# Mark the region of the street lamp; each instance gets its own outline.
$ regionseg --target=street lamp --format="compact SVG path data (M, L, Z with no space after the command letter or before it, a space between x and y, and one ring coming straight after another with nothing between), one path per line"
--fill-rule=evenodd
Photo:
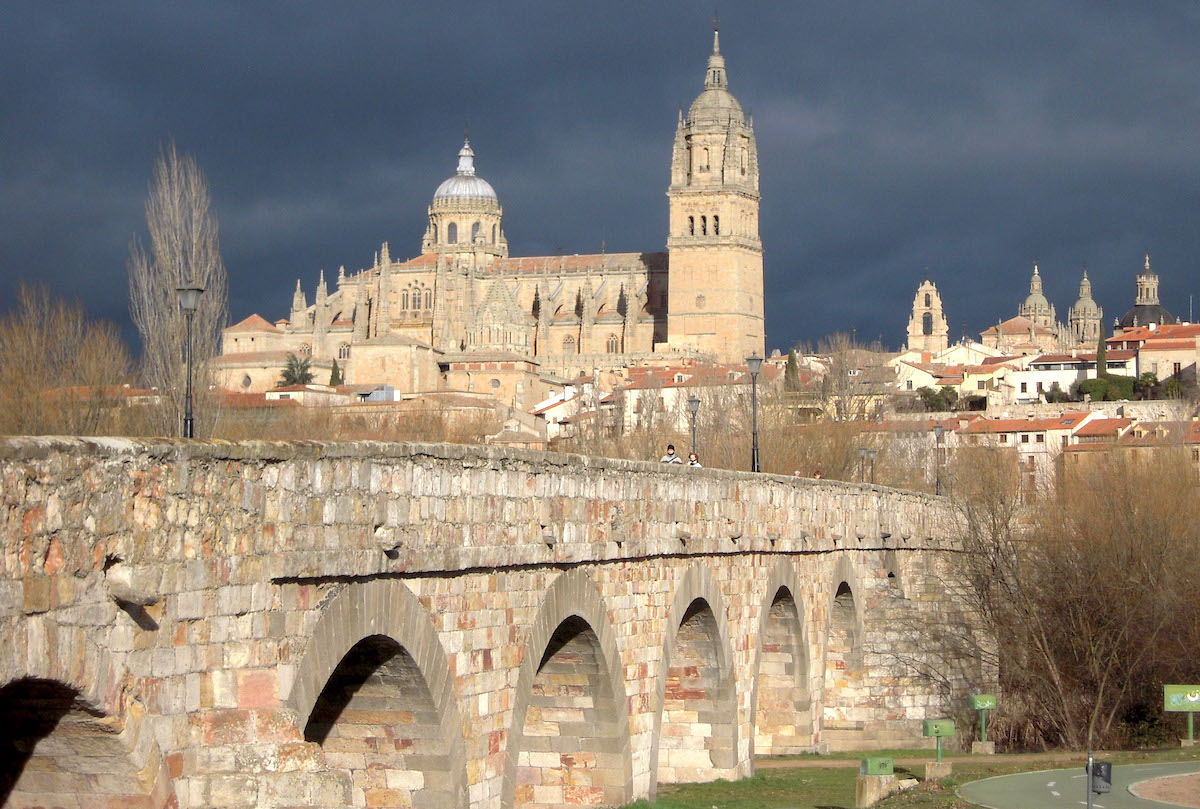
M694 392L687 401L691 419L691 452L696 453L696 419L698 411L700 405L700 401Z
M761 369L762 358L755 355L746 358L748 370L751 376L752 386L752 472L760 472L757 424L757 401L756 384L757 376Z
M860 463L860 470L859 482L861 483L865 482L865 462L867 453L867 449L864 447L859 447Z
M873 486L875 483L875 461L877 450L875 449L868 449L868 456L870 460L870 482Z
M936 464L935 479L935 494L941 495L941 446L944 432L944 428L941 424L937 424L932 427L935 437L935 460Z
M184 312L186 321L186 333L185 354L186 378L185 409L183 427L183 438L194 438L192 379L192 323L194 315L199 306L200 297L205 289L191 282L176 288L179 298L180 306Z

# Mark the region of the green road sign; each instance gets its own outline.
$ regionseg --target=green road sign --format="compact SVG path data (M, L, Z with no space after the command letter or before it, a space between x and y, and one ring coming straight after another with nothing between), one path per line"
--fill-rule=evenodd
M1164 685L1164 711L1171 712L1200 712L1200 685Z
M881 757L869 757L861 760L860 767L860 774L865 775L890 775L894 773L893 762L893 758Z
M997 708L997 699L995 695L987 694L975 694L969 696L969 707L974 710L988 710Z
M933 720L924 720L922 725L923 735L927 737L946 737L955 735L955 728L953 720L949 719L937 719Z

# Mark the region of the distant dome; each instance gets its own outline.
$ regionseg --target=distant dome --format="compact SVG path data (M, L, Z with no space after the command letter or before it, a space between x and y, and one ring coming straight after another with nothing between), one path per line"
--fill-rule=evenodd
M464 140L464 144L459 153L459 162L456 174L440 184L434 194L433 201L457 199L484 199L498 202L497 194L489 183L476 175L473 163L474 154L467 140Z
M1024 307L1027 309L1049 309L1049 300L1040 292L1031 292L1024 301Z
M1147 326L1151 324L1160 325L1173 325L1177 323L1176 319L1163 307L1157 304L1145 304L1143 305L1136 305L1128 311L1119 321L1122 328L1131 328L1135 326Z
M710 122L726 124L732 119L741 124L744 120L743 111L738 101L729 91L723 88L711 88L705 90L696 97L689 109L688 114L689 123L703 123Z

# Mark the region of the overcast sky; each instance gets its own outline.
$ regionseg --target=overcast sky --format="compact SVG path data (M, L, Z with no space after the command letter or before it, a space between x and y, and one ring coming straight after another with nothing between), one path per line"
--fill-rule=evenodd
M700 92L711 41L711 9L692 3L80 3L6 3L0 30L0 293L7 297L19 279L44 281L127 330L125 261L130 238L144 231L143 203L154 156L168 137L196 158L210 180L229 274L231 316L285 317L297 277L311 297L319 271L362 268L386 239L395 258L417 254L433 189L454 170L464 122L469 122L478 172L498 190L512 256L599 251L664 250L670 156L676 113ZM1087 263L1107 323L1132 305L1135 274L1146 250L1160 275L1163 305L1184 318L1200 284L1200 3L864 2L722 4L721 39L731 90L754 117L760 159L768 348L844 330L900 346L912 298L926 271L942 293L953 339L1014 315L1035 259L1062 320L1075 299L1081 265Z

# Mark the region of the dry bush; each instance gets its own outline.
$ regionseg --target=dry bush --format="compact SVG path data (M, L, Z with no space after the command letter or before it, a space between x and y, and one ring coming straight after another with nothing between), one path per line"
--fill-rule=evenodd
M127 382L130 364L128 352L115 328L107 322L89 319L79 304L53 299L44 286L22 286L18 287L15 306L0 322L0 433L86 435L122 433L126 415L120 387Z
M977 606L999 642L1001 685L1006 695L995 727L1002 741L1021 746L1061 744L1071 748L1128 743L1133 722L1148 717L1164 722L1154 705L1160 703L1162 682L1194 682L1200 675L1200 661L1195 657L1200 611L1200 492L1189 458L1177 448L1163 448L1144 460L1116 451L1086 469L1061 481L1058 495L1023 510L1018 504L1019 477L1014 453L980 448L961 450L955 464L953 498L960 520L961 564Z

